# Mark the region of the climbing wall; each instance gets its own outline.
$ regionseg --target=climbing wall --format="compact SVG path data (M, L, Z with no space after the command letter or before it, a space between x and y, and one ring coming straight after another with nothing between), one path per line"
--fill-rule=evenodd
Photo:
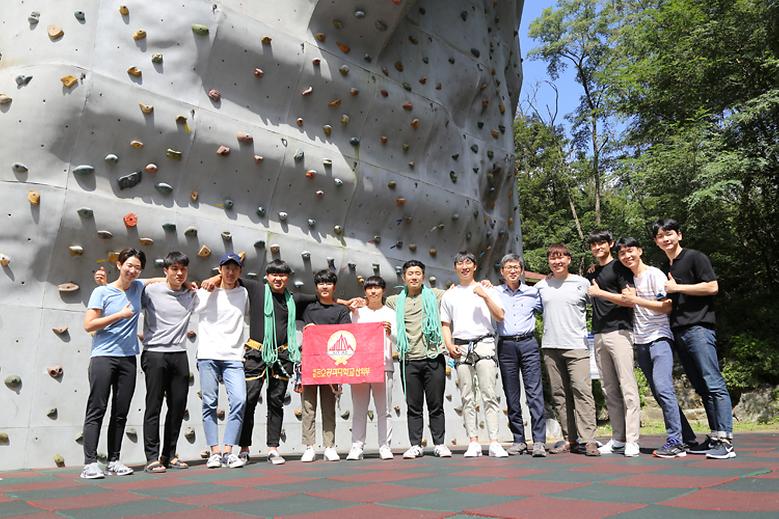
M225 251L245 252L247 276L261 276L268 259L281 258L293 265L295 288L312 293L312 272L329 266L338 272L340 293L359 294L359 280L378 272L393 286L399 283L400 264L413 257L427 264L430 284L443 287L454 278L450 260L459 249L477 252L483 275L490 275L502 254L521 249L513 175L511 124L521 82L517 29L523 1L493 0L370 0L249 0L150 2L135 0L6 0L0 14L0 368L0 469L82 463L80 432L86 397L90 338L80 326L96 267L106 264L113 279L115 253L126 246L142 247L149 259L144 276L162 276L161 258L172 249L192 256L191 277L202 280ZM194 457L204 448L195 373L180 448L182 456ZM142 461L143 382L140 374L123 451L127 462ZM447 436L453 442L465 442L453 374L447 388ZM300 424L292 410L300 405L297 395L291 395L285 425L284 452L299 452ZM395 391L395 447L407 444L401 391ZM337 443L344 449L349 443L348 393L341 401ZM264 446L264 403L258 409L255 446Z

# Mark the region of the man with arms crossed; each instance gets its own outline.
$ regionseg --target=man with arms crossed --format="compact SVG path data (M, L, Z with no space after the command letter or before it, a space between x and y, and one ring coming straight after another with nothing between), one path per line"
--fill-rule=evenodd
M702 398L711 432L706 441L688 450L692 454L704 454L710 459L728 459L736 456L733 446L732 405L730 396L720 370L716 347L714 297L718 292L717 277L708 257L700 251L681 247L682 233L679 223L672 219L660 219L653 224L652 231L657 246L666 254L668 261L662 269L667 275L665 290L674 303L670 318L671 328L674 334L676 351L686 374L696 391Z
M543 305L544 334L542 340L542 349L551 389L553 405L559 418L564 440L555 444L549 452L558 453L574 450L593 457L601 455L595 440L596 428L596 414L590 375L589 352L587 347L586 308L590 283L583 277L568 273L572 255L564 244L554 244L547 249L547 257L552 276L540 281L536 286L539 291Z
M632 457L639 455L640 413L640 399L633 369L634 359L631 334L633 326L633 310L622 305L621 292L632 280L632 273L612 256L614 241L610 231L596 231L589 234L588 241L592 255L597 262L594 270L586 276L592 283L589 289L592 305L592 331L594 335L596 359L600 372L612 429L612 438L599 449L602 454L619 453Z
M408 260L402 267L404 286L400 294L388 297L385 305L396 311L397 337L397 347L400 360L401 380L406 394L408 431L411 447L402 455L406 459L413 459L423 456L422 444L423 426L423 405L427 404L430 429L434 445L434 455L441 457L451 457L451 452L445 444L445 420L443 404L446 378L444 352L439 307L443 291L435 288L429 288L424 285L425 265L417 260Z
M633 287L623 288L622 297L625 303L634 306L633 330L636 353L639 365L647 380L651 390L663 413L667 436L665 444L653 453L656 457L667 458L682 457L686 456L684 441L695 441L695 436L679 406L673 384L673 341L668 316L671 311L672 303L665 293L666 276L659 269L646 265L642 259L643 250L635 238L620 238L616 245L619 261L633 273Z
M462 404L465 429L469 437L469 444L464 457L482 456L482 447L478 440L477 417L475 397L475 387L477 382L483 400L488 434L490 442L489 456L507 458L508 454L498 441L498 428L499 406L496 390L497 366L493 320L502 321L504 313L494 289L485 288L473 279L477 267L476 258L472 253L460 252L454 257L454 266L460 284L446 291L442 298L440 311L444 341L451 357L455 359Z
M532 453L534 457L545 457L546 422L544 416L544 399L543 394L540 350L534 334L535 330L535 314L542 312L542 304L538 290L520 282L524 269L522 260L517 254L506 254L501 261L501 275L505 283L496 287L504 312L504 320L497 322L498 340L498 358L508 410L509 425L514 437L514 444L506 451L513 456L528 452L525 436L520 398L521 392L519 380L520 372L525 391L527 403L531 419L533 446Z

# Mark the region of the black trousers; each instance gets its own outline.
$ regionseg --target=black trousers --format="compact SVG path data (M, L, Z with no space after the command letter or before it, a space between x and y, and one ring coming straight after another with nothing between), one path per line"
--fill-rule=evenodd
M189 385L189 366L187 353L183 351L165 353L165 352L144 351L141 356L141 367L145 374L146 388L146 405L143 428L144 446L147 462L155 461L161 458L166 462L176 456L177 442L186 408ZM160 417L163 397L167 407L162 448L160 453Z
M110 357L103 356L91 358L88 370L88 377L90 385L90 392L87 402L83 433L83 444L85 465L97 461L97 450L102 422L107 410L109 395L112 394L107 443L109 462L119 459L122 440L136 381L136 357Z
M276 378L272 374L268 377L268 386L266 394L267 412L266 437L266 443L268 447L278 447L280 443L280 438L283 422L283 409L288 380ZM247 389L247 398L239 445L243 448L251 447L255 412L266 377L263 377L246 381Z
M427 403L430 429L434 445L445 444L445 420L443 404L446 378L444 356L440 355L434 359L412 360L405 362L405 375L408 431L411 446L421 445L424 424L423 405Z

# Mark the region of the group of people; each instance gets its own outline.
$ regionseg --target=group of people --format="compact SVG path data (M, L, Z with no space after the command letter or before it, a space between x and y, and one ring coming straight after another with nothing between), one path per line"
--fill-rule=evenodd
M518 254L506 254L499 263L503 285L474 279L479 264L473 253L460 252L452 262L459 282L445 291L424 285L425 264L413 259L402 265L403 286L398 294L385 297L386 283L379 275L363 280L364 298L336 299L337 274L327 269L314 274L315 296L289 291L290 265L279 259L268 262L263 281L241 277L243 258L231 252L219 258L219 273L196 287L187 280L189 259L180 252L170 252L164 260L165 278L138 279L147 259L142 251L124 248L117 257L118 279L106 284L105 271L98 271L83 325L94 334L89 371L89 394L84 425L85 479L133 473L120 459L121 442L135 385L138 318L144 312L141 363L147 385L143 432L147 472L157 473L189 467L178 457L176 445L185 413L190 378L186 344L192 315L198 314L197 362L205 437L211 451L206 467L243 467L249 460L256 408L265 383L267 408L266 439L268 461L276 465L286 462L279 451L285 400L290 379L301 396L303 463L316 460L316 412L322 412L323 459L336 462L341 458L335 448L335 406L341 387L331 384L298 386L302 345L298 343L297 322L305 326L357 322L384 322L384 383L352 385L352 444L347 460L363 458L370 394L376 408L380 459L393 459L391 400L396 356L405 399L410 447L402 454L407 460L422 456L423 410L426 404L434 456L451 457L445 442L444 393L447 361L455 366L468 445L464 457L482 456L476 417L481 406L484 410L490 457L529 454L536 457L571 451L593 456L609 453L639 456L640 403L633 367L634 354L664 415L668 441L653 453L660 457L685 456L688 452L718 459L733 457L731 402L717 362L713 298L719 288L710 261L703 253L681 247L682 233L678 223L669 219L654 223L653 238L669 259L662 270L643 264L641 246L633 237L614 240L608 231L593 232L588 239L596 264L585 278L570 273L571 253L564 244L552 245L546 252L551 274L533 287L523 284L524 265ZM704 442L698 444L673 392L673 351L703 401L711 431ZM592 304L596 355L613 431L612 438L602 446L596 440L595 407L590 377L586 304ZM564 439L547 447L541 358L549 379L552 406L559 418ZM513 441L507 450L499 441L498 369L503 383ZM111 402L106 469L97 464L97 443L110 396ZM228 400L223 439L219 441L217 424L219 383L225 386ZM526 440L520 400L520 384L524 385L532 432L532 443ZM536 314L543 316L543 335L540 349L535 337ZM160 439L160 416L163 399L167 406L162 443Z

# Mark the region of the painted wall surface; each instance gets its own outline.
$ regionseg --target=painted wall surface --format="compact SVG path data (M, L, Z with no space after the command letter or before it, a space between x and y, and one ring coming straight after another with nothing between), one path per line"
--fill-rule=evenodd
M430 282L441 287L454 278L450 259L461 248L477 252L485 276L506 251L520 251L520 237L514 186L511 125L521 83L517 29L523 2L503 0L318 0L180 0L173 2L86 0L3 0L0 19L0 380L0 469L51 466L59 454L68 466L82 463L80 437L86 398L90 340L81 325L94 270L126 246L143 247L149 259L144 277L162 275L158 262L169 250L180 250L192 256L191 277L202 280L225 251L245 252L248 276L260 276L268 259L279 257L293 265L295 287L311 293L313 271L330 266L339 273L341 294L359 294L359 278L379 273L396 286L401 263L413 257L427 263ZM204 447L195 370L179 452L186 458L196 457ZM142 429L144 386L140 372L122 455L125 462L143 462ZM447 385L447 439L462 445L465 439L453 373ZM290 394L282 452L300 452L299 396ZM340 401L337 443L342 450L350 445L349 390ZM396 375L395 447L406 446L405 405ZM265 446L264 404L258 407L254 449ZM375 425L369 433L369 447L375 443Z

